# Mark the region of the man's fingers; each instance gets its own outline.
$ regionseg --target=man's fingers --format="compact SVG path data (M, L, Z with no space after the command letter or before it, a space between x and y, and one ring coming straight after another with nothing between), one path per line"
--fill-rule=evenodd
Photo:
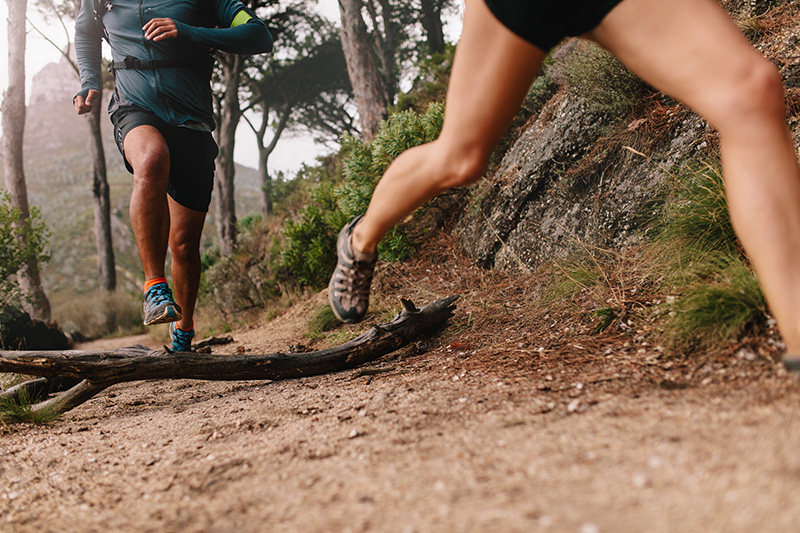
M156 18L149 21L143 26L143 30L145 33L145 39L157 41L168 38L173 38L177 37L177 29L174 22L168 18Z

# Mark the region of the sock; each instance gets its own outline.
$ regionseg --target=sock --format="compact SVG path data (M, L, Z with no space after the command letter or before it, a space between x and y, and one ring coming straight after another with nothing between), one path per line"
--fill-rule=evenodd
M160 278L156 278L149 280L147 280L144 285L144 292L146 293L153 286L160 283L166 283L167 281L165 277L158 277Z

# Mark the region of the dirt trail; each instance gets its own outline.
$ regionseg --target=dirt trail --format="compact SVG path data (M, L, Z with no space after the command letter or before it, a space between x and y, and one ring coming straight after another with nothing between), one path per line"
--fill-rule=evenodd
M593 336L576 329L570 337L545 344L547 327L530 315L501 312L529 300L528 285L510 285L496 274L477 273L473 278L445 260L436 272L428 269L414 296L419 303L457 292L466 293L451 326L437 338L399 352L372 365L386 372L365 376L357 370L285 382L156 381L117 385L48 426L16 425L0 433L0 532L174 531L205 532L320 531L426 532L430 531L703 532L795 532L800 522L800 391L769 357L737 355L665 361L627 335ZM220 352L268 353L304 341L305 320L325 299L321 293L299 304L271 322L232 332L236 343L216 349ZM394 279L409 279L402 266L385 266L377 280L378 308L397 297ZM487 295L504 293L501 307ZM408 265L409 271L426 272L417 265Z

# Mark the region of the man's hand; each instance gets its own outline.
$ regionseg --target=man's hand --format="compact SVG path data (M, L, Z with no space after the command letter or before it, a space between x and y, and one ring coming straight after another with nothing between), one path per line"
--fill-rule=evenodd
M142 29L145 33L145 38L149 40L158 41L170 38L176 38L178 34L177 28L173 20L169 18L154 18L145 24Z
M76 110L79 115L85 114L91 112L93 108L94 100L99 96L99 92L94 89L90 89L85 97L81 94L76 95L73 99L73 103Z

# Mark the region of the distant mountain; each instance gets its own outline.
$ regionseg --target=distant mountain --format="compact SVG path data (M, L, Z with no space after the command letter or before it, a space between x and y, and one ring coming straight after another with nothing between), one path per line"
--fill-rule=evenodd
M88 142L89 132L85 117L77 116L70 102L79 87L77 75L67 60L63 59L58 63L50 63L33 77L25 129L25 170L30 204L40 209L51 235L50 241L51 261L43 267L43 284L53 307L54 317L62 323L64 312L75 300L92 295L97 288L97 271L93 226L93 205ZM111 195L113 238L119 289L136 294L141 290L142 276L140 263L130 226L128 211L133 178L125 169L113 139L111 121L104 117L101 123ZM258 209L258 176L254 169L238 166L237 171L237 215L241 217ZM205 232L204 247L214 246L213 204Z

